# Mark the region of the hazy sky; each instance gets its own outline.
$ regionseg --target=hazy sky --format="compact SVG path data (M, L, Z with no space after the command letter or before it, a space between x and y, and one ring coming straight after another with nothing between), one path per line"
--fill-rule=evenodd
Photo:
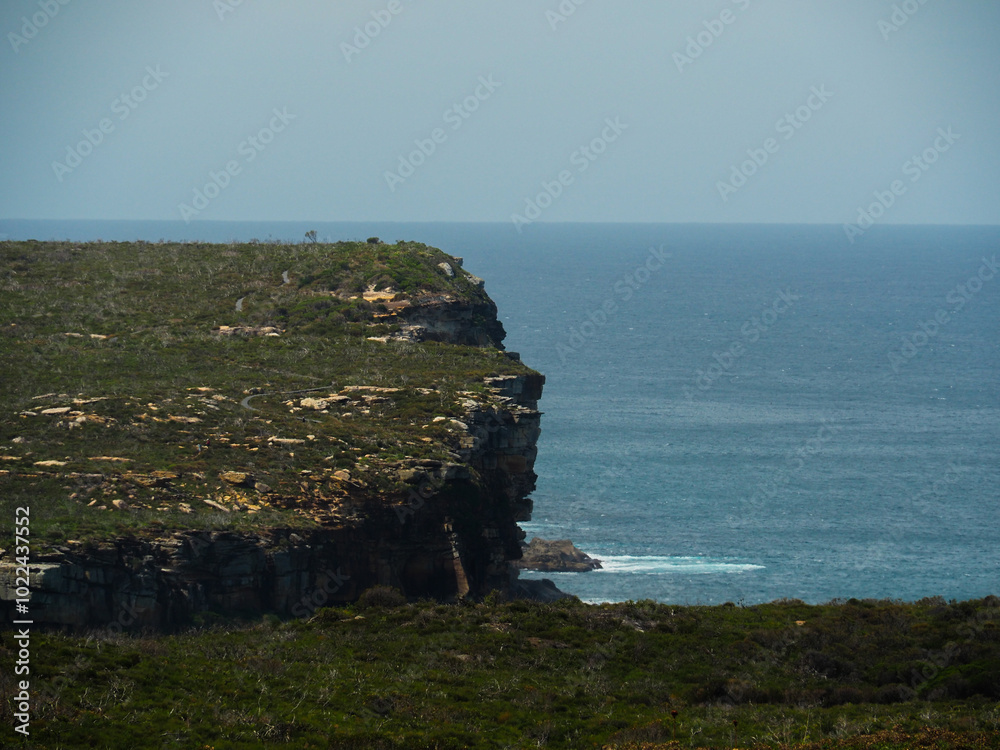
M882 195L884 223L1000 223L1000 4L994 0L615 0L168 0L3 0L0 20L0 218L376 221L510 221L515 214L540 221L719 222L851 222Z

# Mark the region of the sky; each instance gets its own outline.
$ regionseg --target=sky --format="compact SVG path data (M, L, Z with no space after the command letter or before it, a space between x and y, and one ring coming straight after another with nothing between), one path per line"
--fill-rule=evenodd
M1000 224L1000 4L993 0L477 0L130 0L3 0L0 23L0 219L368 221L851 223L878 212L881 223Z

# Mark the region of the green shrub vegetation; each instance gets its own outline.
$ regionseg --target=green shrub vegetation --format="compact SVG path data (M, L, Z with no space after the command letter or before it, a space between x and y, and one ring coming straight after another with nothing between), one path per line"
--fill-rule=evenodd
M549 605L524 601L445 605L429 602L401 603L391 590L378 590L356 607L322 609L311 619L220 625L167 636L94 633L88 636L36 635L33 639L33 689L37 694L31 746L39 748L281 748L647 748L684 747L999 748L1000 736L1000 598L958 603L932 599L913 604L854 600L817 606L788 601L756 606L676 606L645 601L591 606L572 599ZM11 650L2 651L5 728L10 726Z
M187 528L244 528L262 525L314 526L313 513L360 486L387 496L402 489L390 464L408 458L448 459L458 440L452 428L432 418L462 415L461 401L470 394L486 400L483 377L529 371L495 349L393 340L401 325L390 309L395 301L437 295L475 303L489 302L480 282L462 270L454 258L419 243L260 244L0 242L0 518L11 518L14 506L31 503L32 532L38 544ZM350 398L320 411L299 406L301 398L344 395ZM249 474L246 487L222 481L225 471ZM11 524L0 522L0 548L9 546ZM350 386L389 388L392 392L343 391ZM332 475L348 469L352 483L338 482ZM383 292L379 299L364 300L368 290ZM235 512L225 513L204 500L220 503ZM452 266L450 277L438 264Z

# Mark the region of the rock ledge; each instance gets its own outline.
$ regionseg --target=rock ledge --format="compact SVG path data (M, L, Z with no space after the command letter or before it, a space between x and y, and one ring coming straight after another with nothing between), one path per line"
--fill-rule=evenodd
M548 572L585 572L602 568L600 560L594 559L574 546L570 540L545 540L535 536L523 550L523 556L517 563L519 568L524 569Z

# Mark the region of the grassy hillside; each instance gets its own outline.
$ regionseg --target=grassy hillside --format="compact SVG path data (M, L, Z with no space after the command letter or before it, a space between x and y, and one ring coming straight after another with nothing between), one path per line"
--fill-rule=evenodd
M286 245L253 244L43 243L0 242L0 518L12 518L14 506L32 503L32 531L39 543L178 528L243 528L262 524L311 525L317 514L352 492L391 492L400 485L386 465L404 457L446 459L457 438L443 417L459 415L463 398L483 395L482 377L528 371L494 349L376 339L399 331L398 302L424 295L488 303L480 281L461 270L453 257L418 243L377 244L357 243ZM0 547L9 545L8 523L0 523ZM325 399L325 409L301 405L304 398Z
M167 637L120 636L105 631L88 638L35 636L34 689L39 696L33 722L33 748L155 748L528 748L805 747L820 748L1000 748L1000 599L948 604L938 599L912 604L864 601L810 607L795 601L756 606L681 607L644 602L590 606L571 600L552 605L522 602L455 605L407 604L376 588L353 607L322 609L310 619L211 628ZM4 676L13 654L3 651Z

